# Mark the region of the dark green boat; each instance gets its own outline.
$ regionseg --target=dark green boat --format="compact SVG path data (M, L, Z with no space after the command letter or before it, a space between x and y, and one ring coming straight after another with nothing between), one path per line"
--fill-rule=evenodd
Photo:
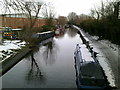
M76 77L76 83L79 89L87 90L91 89L89 90L111 90L112 88L110 87L106 77L102 68L99 63L98 63L93 59L89 53L89 50L87 53L87 50L84 50L87 48L83 47L79 47L79 44L77 44L75 54L75 61ZM81 49L83 50L81 53Z

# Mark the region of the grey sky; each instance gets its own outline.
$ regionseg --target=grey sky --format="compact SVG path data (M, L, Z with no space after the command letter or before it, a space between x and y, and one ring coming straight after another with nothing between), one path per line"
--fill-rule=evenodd
M100 4L101 0L42 0L45 2L50 2L54 5L56 13L57 13L57 16L61 15L62 16L66 16L71 12L75 12L79 15L83 13L84 14L89 14L90 13L90 9L96 7L94 6L98 6ZM41 1L39 0L34 0L37 1ZM0 15L1 13L1 9L0 10ZM107 0L102 0L105 1ZM1 8L1 4L0 7ZM1 1L3 0L0 0Z
M100 4L101 0L45 0L43 1L52 2L54 4L57 14L57 15L61 15L66 16L69 14L67 13L74 12L75 12L79 15L83 13L85 14L89 14L90 13L90 9L96 7L94 6L98 6ZM102 0L104 1L106 0Z

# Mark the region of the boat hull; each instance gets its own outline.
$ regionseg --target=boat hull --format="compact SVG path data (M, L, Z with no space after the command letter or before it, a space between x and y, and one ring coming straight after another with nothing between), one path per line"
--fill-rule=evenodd
M82 53L80 49L81 47L78 46L80 45L77 45L75 53L75 58L74 56L75 60L75 64L76 76L76 83L79 89L82 90L111 90L109 87L109 83L108 83L103 71L100 65L93 60L87 61L82 59L85 57L82 57Z

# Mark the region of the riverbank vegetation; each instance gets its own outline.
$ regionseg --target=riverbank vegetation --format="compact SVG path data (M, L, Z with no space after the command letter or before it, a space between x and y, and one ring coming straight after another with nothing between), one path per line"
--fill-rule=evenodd
M74 16L74 18L72 18L71 22L68 23L71 23L78 25L81 28L86 32L87 32L92 35L99 36L99 39L105 39L109 40L113 43L118 44L120 45L119 37L120 33L120 9L119 11L120 7L119 9L120 5L120 1L114 0L116 1L106 2L101 2L101 6L97 7L98 8L91 9L91 14L89 16L85 15L82 15L82 19L81 20L81 16L78 16L74 14L72 17Z
M26 47L26 43L24 41L18 40L4 40L1 46L0 47L0 63L6 59L14 55L20 51L22 49Z
M21 24L22 31L20 32L22 32L20 36L20 39L24 40L27 44L27 45L34 44L32 43L36 42L35 38L31 37L36 33L39 33L49 31L51 31L54 26L53 24L54 24L53 22L55 14L54 9L52 6L52 5L46 3L41 0L38 2L31 0L28 1L24 0L20 1L22 0L4 0L3 3L3 5L6 11L3 13L7 13L11 15L13 12L16 15L22 15L18 17L14 16L14 17L22 19L25 19L26 20L25 23L24 22L24 20L19 23L23 23L25 24L23 25ZM40 23L40 19L42 20ZM41 16L43 17L40 17Z

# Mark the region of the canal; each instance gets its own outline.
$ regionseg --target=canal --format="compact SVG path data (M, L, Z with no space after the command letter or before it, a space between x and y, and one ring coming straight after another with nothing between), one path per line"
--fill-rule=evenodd
M79 35L75 29L66 29L66 31L59 36L55 37L57 36L51 38L39 45L39 47L35 49L33 53L31 53L23 59L11 69L5 74L2 77L2 88L77 88L76 83L76 74L74 64L75 66L74 59L74 53L76 46L77 43L82 44L82 41Z

